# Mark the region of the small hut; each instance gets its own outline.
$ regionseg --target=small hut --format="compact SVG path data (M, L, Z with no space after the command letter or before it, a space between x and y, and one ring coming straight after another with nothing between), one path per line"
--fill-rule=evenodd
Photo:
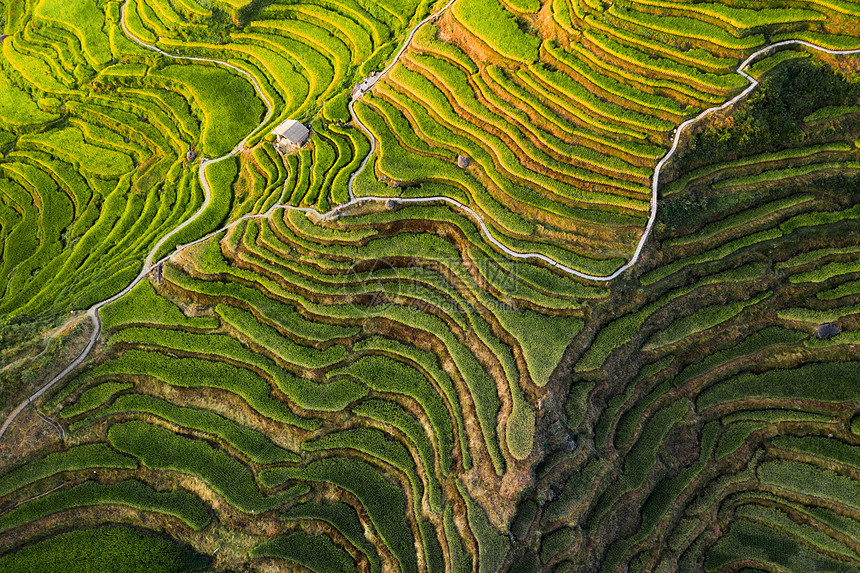
M186 156L186 161L188 162L192 162L196 159L197 155L195 151L191 149L187 151Z
M276 145L288 151L294 151L301 147L307 140L310 133L307 127L300 122L295 120L286 120L277 127L272 132L276 137Z
M0 34L0 42L2 42L9 36L5 34Z
M821 324L817 327L814 334L817 339L821 340L825 340L833 337L841 333L841 328L837 324L830 322Z
M460 168L467 168L470 164L470 160L468 156L462 155L458 155L457 159L457 163Z

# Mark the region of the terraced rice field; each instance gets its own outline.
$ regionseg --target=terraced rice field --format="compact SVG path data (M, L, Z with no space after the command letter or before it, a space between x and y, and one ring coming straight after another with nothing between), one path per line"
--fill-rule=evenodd
M418 30L406 51L366 95L352 99L355 83L388 66L410 29L446 4L405 0L284 2L164 0L4 2L0 70L0 243L0 317L44 317L85 309L122 291L153 264L128 293L98 310L102 330L83 363L34 404L60 431L34 441L20 419L2 439L20 440L22 453L0 460L0 569L28 571L53 559L128 568L155 554L148 569L454 572L860 571L860 364L860 233L858 58L790 47L755 60L747 71L764 85L747 100L682 134L678 153L662 172L656 216L651 205L654 167L670 148L679 124L739 94L749 83L735 71L750 54L780 40L799 38L833 50L857 48L860 4L846 0L776 3L560 0L459 0ZM541 259L512 259L504 249L538 254L585 274L609 275L630 260L652 214L657 221L636 265L613 281L585 281ZM282 157L266 135L286 118L302 119L313 129L309 145ZM842 331L825 341L812 334L825 321ZM4 413L32 391L25 383ZM133 547L122 558L108 539Z

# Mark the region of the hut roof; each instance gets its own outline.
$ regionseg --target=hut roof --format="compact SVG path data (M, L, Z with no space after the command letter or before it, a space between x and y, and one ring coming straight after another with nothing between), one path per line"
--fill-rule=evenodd
M834 323L828 322L820 325L816 328L815 335L817 339L823 340L831 338L841 333L841 328Z
M286 120L273 130L273 134L288 141L293 144L298 145L302 144L307 138L309 134L308 128L301 123L295 120Z

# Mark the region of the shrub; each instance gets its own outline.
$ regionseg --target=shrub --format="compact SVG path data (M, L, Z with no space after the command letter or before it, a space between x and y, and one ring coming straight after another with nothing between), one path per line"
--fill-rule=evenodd
M334 123L346 123L350 121L351 117L347 108L347 97L346 93L340 93L327 101L324 105L322 111L322 115L326 121Z

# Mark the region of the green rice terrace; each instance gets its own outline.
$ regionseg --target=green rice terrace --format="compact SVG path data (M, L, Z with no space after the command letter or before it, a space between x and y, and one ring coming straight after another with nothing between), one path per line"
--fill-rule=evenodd
M860 0L0 0L0 571L416 573L829 573L860 572Z

